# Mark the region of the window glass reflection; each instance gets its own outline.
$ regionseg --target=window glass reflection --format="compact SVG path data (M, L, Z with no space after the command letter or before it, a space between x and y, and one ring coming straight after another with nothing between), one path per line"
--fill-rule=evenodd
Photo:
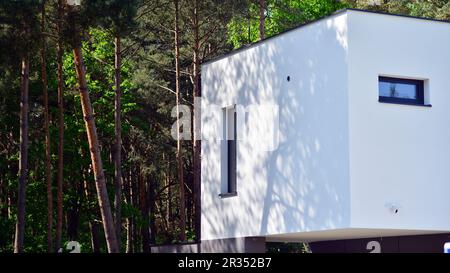
M386 82L380 81L379 84L379 96L386 97L402 98L407 99L417 99L417 86L413 84L409 84L390 82Z

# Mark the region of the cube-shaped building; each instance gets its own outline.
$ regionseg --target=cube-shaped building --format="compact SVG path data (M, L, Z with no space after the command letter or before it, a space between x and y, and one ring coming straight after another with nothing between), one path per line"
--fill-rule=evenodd
M345 239L450 233L450 105L450 49L450 26L449 22L347 9L312 23L298 27L205 63L202 67L202 99L201 236L203 242L219 242L224 246L233 243L235 252L251 248L249 241L312 242Z

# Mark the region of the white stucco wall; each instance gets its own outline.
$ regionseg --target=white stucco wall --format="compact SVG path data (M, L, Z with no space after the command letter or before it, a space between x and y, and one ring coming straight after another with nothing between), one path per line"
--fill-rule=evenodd
M450 188L450 24L403 17L348 11L349 61L349 124L351 199L351 226L357 228L369 228L450 230L450 203L448 199ZM378 103L378 75L387 75L426 79L431 108L425 107ZM389 203L395 203L401 208L397 214L392 214L385 205Z
M279 106L279 146L274 151L259 151L259 147L266 145L263 134L270 128L266 110L257 114L257 122L250 122L252 132L261 138L239 140L237 146L237 197L221 198L221 149L220 140L211 140L220 136L220 116L212 117L202 110L202 240L235 237L267 235L306 231L315 231L348 227L350 222L349 151L348 138L347 55L347 15L342 13L289 32L221 59L202 66L202 88L203 110L213 103L221 107L237 104L245 106L254 105L274 104Z
M204 65L202 71L203 111L213 104L217 106L216 116L202 111L202 240L250 236L265 236L269 240L303 240L308 241L433 233L450 230L450 219L447 215L450 207L447 197L450 190L450 129L448 125L450 93L450 24L424 20L349 10L279 36ZM261 111L247 118L238 114L238 123L250 125L251 132L258 137L239 139L237 146L237 197L220 198L226 162L221 144L221 108L235 105L279 105L279 145L273 151L263 151L259 148L267 144L266 132L270 129L270 111ZM378 103L378 76L391 76L425 80L426 101L431 107ZM400 209L395 215L388 207L392 204Z

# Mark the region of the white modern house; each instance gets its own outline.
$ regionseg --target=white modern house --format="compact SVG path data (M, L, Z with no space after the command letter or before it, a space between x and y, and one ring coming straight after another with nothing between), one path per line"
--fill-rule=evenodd
M256 249L261 242L312 242L349 239L450 233L450 26L449 22L347 9L210 61L202 65L202 196L202 243L217 242L215 250L244 252Z

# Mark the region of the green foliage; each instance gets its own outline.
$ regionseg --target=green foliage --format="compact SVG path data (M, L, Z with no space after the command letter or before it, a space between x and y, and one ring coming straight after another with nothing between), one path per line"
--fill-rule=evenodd
M11 54L10 56L4 55L3 57L13 61L16 56L22 56L35 48L40 44L28 42L40 38L40 27L38 15L42 5L43 0L2 0L0 3L0 48L3 50L7 50Z
M269 37L294 27L317 19L328 15L338 10L349 6L337 0L266 0L265 21L266 37ZM228 41L232 44L234 48L238 48L246 44L259 41L259 24L260 20L259 15L260 3L251 1L246 12L235 16L228 25Z
M135 20L136 12L137 14L139 0L105 0L101 1L104 6L102 12L107 12L107 16L103 16L101 24L106 29L110 28L113 34L120 37L125 35L131 32L135 28L137 24Z
M93 103L94 112L99 133L103 139L112 139L114 136L114 99L115 94L114 77L114 50L113 37L108 32L98 29L90 29L89 33L88 40L83 42L82 47L86 69L86 78L88 83L88 87ZM123 79L121 86L122 88L122 113L126 114L137 109L137 104L136 99L132 93L133 85L131 81L131 67L129 63L124 63L121 68L121 72ZM72 90L65 99L73 100L75 104L80 105L80 97L77 91L77 80L75 72L73 68L73 55L69 52L64 55L64 62L65 80L68 90ZM73 123L78 128L77 132L85 133L84 122L81 115L81 112L77 112L76 119ZM125 135L129 129L129 122L126 119L122 125Z
M272 36L294 27L317 19L328 15L340 9L351 7L356 8L421 17L432 18L444 20L450 20L450 2L447 0L394 0L387 1L359 0L344 0L340 1L334 0L267 0L265 12L266 37ZM228 24L228 41L235 49L247 44L259 41L259 1L248 1L248 7L246 11L236 14Z
M142 250L141 229L149 227L152 231L152 243L165 243L178 242L179 228L179 196L175 156L176 142L171 138L170 131L174 120L170 112L175 105L174 84L174 66L173 4L171 0L146 1L136 0L83 0L81 6L74 8L62 18L63 26L64 122L65 128L64 149L63 242L77 240L82 246L82 252L93 252L91 242L94 226L98 227L99 246L101 251L106 251L84 122L81 110L72 50L74 45L81 45L87 72L87 82L94 111L109 194L112 201L114 171L112 157L114 138L114 39L119 35L123 43L122 85L123 187L122 213L123 223L129 224L122 234L122 249L129 248L133 251ZM49 89L52 176L56 177L58 130L56 41L58 37L56 26L58 19L57 0L46 0L48 21L44 31L40 27L42 0L1 0L0 6L0 252L12 252L17 200L19 144L20 58L25 54L30 55L30 115L29 175L26 205L25 247L27 252L46 252L47 206L46 195L42 89L39 51L45 34L47 45L47 65ZM353 7L450 20L450 3L446 0L402 0L380 1L381 5L372 5L374 1L352 0L341 1L323 0L266 0L266 36L271 36L303 23L311 21L345 7ZM200 0L198 5L200 54L199 59L203 61L259 39L259 1L253 0ZM193 100L193 47L195 43L192 1L180 0L181 84L181 100L186 104ZM192 148L191 143L185 141L183 145L186 191L188 227L185 234L189 242L195 239L193 224L193 198ZM309 252L307 246L302 244L269 244L269 252ZM141 192L146 199L146 208L141 203ZM131 236L125 244L125 234Z
M378 1L362 0L346 0L352 7L392 13L400 14L444 20L450 20L450 2L446 0L382 0Z

